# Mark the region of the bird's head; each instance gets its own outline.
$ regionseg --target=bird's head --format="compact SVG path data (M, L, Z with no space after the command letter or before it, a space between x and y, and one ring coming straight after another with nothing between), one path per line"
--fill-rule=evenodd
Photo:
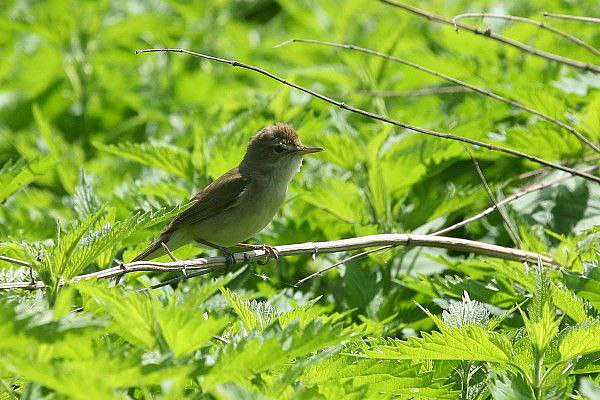
M317 147L312 147L303 145L294 129L290 125L279 123L274 125L263 128L251 139L244 157L244 163L250 167L262 169L269 169L276 172L278 168L286 171L291 168L295 168L294 174L299 167L303 156L309 154L323 151L323 148Z

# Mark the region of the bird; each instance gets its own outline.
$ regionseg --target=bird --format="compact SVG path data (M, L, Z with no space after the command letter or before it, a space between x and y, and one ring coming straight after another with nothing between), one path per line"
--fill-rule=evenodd
M295 130L289 124L278 123L261 129L250 140L244 156L239 164L225 173L192 197L190 206L176 216L152 243L131 261L151 260L165 254L172 256L171 251L192 242L220 250L225 256L228 263L233 263L233 254L228 248L248 239L263 229L270 223L286 197L288 185L292 179L299 171L305 155L321 152L324 148L304 146Z

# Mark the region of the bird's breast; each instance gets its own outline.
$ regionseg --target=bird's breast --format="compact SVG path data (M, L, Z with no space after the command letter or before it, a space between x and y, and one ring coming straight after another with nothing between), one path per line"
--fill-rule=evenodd
M193 228L195 237L223 246L230 246L243 241L253 236L264 228L270 223L285 199L288 181L277 177L263 177L259 179L252 179L246 190L241 196L237 204L218 215L207 219Z

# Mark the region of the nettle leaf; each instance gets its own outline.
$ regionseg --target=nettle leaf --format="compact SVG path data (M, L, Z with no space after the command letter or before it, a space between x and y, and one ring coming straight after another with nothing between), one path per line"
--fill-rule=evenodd
M552 300L555 306L559 308L564 313L574 320L575 322L579 323L589 319L584 301L572 291L562 287L558 287L554 282L552 288Z
M191 302L177 303L174 297L171 297L166 307L155 307L156 316L163 338L175 356L176 357L181 357L199 348L209 342L213 337L221 332L227 325L231 323L231 319L227 317L216 317L201 313L197 308L190 305ZM193 294L188 294L189 299ZM192 303L195 302L192 298Z
M104 209L100 209L74 224L66 233L58 232L55 246L52 249L46 263L41 265L42 270L48 270L52 277L58 277L69 279L81 273L84 268L96 260L107 263L111 261L112 257L124 240L136 232L170 218L181 210L181 206L173 208L166 208L149 212L138 213L125 220L114 222L113 213L107 213Z
M56 164L56 158L52 155L47 156L39 156L30 160L20 159L16 162L7 161L0 169L0 202L2 202L15 192L33 182L36 178L45 174Z
M221 383L231 382L248 387L252 387L251 381L257 375L271 371L277 371L286 366L296 358L302 358L321 350L326 349L339 344L351 337L351 333L344 333L342 324L335 322L328 322L314 321L302 328L296 323L289 324L285 329L281 329L278 324L273 324L261 332L255 331L245 337L237 338L223 348L204 380L203 386L210 390L215 386Z
M82 169L80 172L79 181L76 187L75 187L72 201L74 210L80 218L93 214L101 208L101 203L94 189L94 187Z
M320 181L312 188L310 192L303 195L303 200L312 205L329 213L342 221L350 223L360 223L368 213L367 213L360 190L356 185L341 177L331 176L326 182Z
M338 398L342 394L354 394L364 398L379 398L383 395L391 395L408 396L415 399L430 398L428 395L443 399L456 398L456 393L448 388L442 388L441 380L435 381L433 373L422 371L422 364L413 362L409 360L384 360L364 359L342 354L334 354L334 355L310 366L302 375L302 382L307 385L313 384L318 386L320 393L337 393L338 397L330 396L326 398Z
M395 339L389 340L389 344L375 345L363 351L366 357L380 359L390 359L439 360L460 360L483 361L505 363L510 360L510 349L507 338L489 331L479 325L469 325L458 328L441 326L439 332L423 333L422 338L411 338L406 341Z
M242 272L238 271L215 279L206 280L200 287L195 287L184 293L178 291L170 295L166 305L156 304L154 310L163 337L175 357L181 357L203 346L232 322L231 318L224 316L214 316L204 311L203 303L225 285Z
M250 301L246 301L242 299L237 295L226 288L221 288L220 291L238 316L246 329L249 331L256 329L262 330L270 323L275 313L274 308L269 304L265 302Z
M325 313L325 309L316 305L316 302L320 300L322 296L320 296L303 305L294 307L292 310L280 314L277 318L281 327L284 328L292 322L296 321L303 327L309 323L318 319Z
M117 145L106 145L99 142L94 142L94 146L100 150L121 157L163 170L170 174L191 180L193 179L194 169L189 152L185 150L172 145L164 144L138 143L121 143Z
M129 292L88 282L80 282L74 287L83 294L90 298L84 301L84 309L97 314L110 316L108 330L135 345L151 350L157 345L157 333L154 323L154 302L157 298L138 292Z
M560 358L562 362L566 362L578 356L600 351L600 321L596 320L591 321L586 321L568 328L560 334L561 338L559 345Z
M53 248L51 252L46 258L46 263L43 264L50 274L50 279L67 278L71 278L79 272L82 260L82 258L77 256L77 246L87 233L92 230L105 211L101 209L83 220L73 224L70 230L63 234L61 233L60 228L57 234L56 244Z
M548 303L544 303L541 313L541 315L536 315L535 319L533 318L528 318L522 311L522 316L527 333L534 347L539 353L543 353L553 339L555 338L559 331L559 326L562 318L555 318L554 310Z

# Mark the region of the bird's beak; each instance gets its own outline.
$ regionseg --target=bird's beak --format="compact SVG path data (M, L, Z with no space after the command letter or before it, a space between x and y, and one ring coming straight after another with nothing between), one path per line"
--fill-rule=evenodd
M319 152L324 151L324 149L320 147L315 147L303 146L298 149L298 150L300 153L305 154L315 153Z

